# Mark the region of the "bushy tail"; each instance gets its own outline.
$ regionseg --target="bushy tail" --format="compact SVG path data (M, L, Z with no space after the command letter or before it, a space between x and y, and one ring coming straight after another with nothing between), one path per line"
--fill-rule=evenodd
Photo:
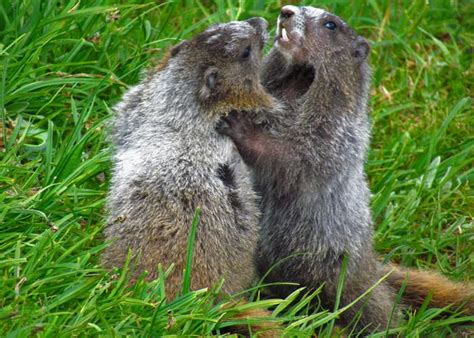
M384 266L386 272L395 269L387 279L388 283L398 290L404 285L405 289L402 298L403 302L409 305L416 307L421 306L427 297L431 295L430 305L434 307L445 307L451 305L464 309L467 315L474 315L474 285L470 283L456 282L452 281L436 272L418 270L416 269L407 269L392 265Z
M249 323L236 325L229 329L229 332L235 334L240 334L244 336L249 336L249 328L253 334L260 338L272 338L281 337L283 330L279 323L271 319L272 313L267 310L259 308L252 308L240 311L231 315L231 320L238 320L249 321ZM245 300L241 300L237 303L231 302L225 305L224 308L231 308L235 306L244 306L249 303Z

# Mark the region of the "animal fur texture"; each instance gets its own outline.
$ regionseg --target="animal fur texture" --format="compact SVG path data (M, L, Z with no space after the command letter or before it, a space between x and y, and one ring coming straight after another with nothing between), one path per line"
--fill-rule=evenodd
M219 130L233 139L243 158L254 169L258 190L262 195L262 227L258 255L258 269L262 276L268 273L265 282L294 282L314 290L324 283L322 298L323 304L331 310L334 306L341 265L345 255L349 259L340 306L346 306L370 288L388 272L388 268L379 263L372 244L373 229L369 204L370 193L364 171L364 167L370 136L370 124L367 105L370 80L370 69L367 61L370 48L365 39L358 35L340 18L323 10L311 7L284 6L280 14L275 45L264 61L262 79L266 89L280 101L280 106L265 115L267 123L263 126L238 113L230 115ZM345 325L357 319L357 312L362 310L362 315L357 324L359 330L371 331L384 329L397 323L400 311L395 310L390 323L396 293L404 280L405 275L400 269L378 286L365 298L343 314L340 322ZM437 283L451 289L458 287L465 291L463 298L455 298L455 294L435 294L441 297L435 304L444 305L472 300L472 286L458 285L436 274L426 275L423 284L416 285L420 272L410 270L407 290L422 297L428 295L431 286ZM292 291L292 287L275 286L271 289L274 294L285 297Z
M193 253L191 289L211 287L224 277L223 293L235 293L249 287L255 275L254 259L257 242L259 211L248 168L242 161L230 139L216 132L215 126L220 117L233 110L269 108L272 98L267 95L260 83L258 72L264 43L266 38L266 22L260 18L253 18L246 21L215 25L193 38L174 47L162 65L137 85L131 88L115 108L116 114L113 126L112 139L115 149L113 157L113 174L108 200L109 217L105 235L112 243L102 257L106 267L122 266L130 249L134 260L133 275L148 271L148 278L157 277L157 264L162 264L165 270L173 263L175 268L166 281L167 298L171 299L180 293L186 257L188 237L196 207L202 209Z

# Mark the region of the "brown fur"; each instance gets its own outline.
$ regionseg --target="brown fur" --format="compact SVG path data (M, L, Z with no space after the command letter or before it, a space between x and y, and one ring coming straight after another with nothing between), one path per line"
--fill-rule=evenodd
M429 305L440 308L450 306L459 307L464 309L468 315L474 315L474 287L471 283L454 282L434 271L424 271L413 269L401 268L393 265L386 267L387 272L393 268L395 268L394 272L390 274L387 280L394 288L399 289L403 286L405 287L403 298L405 304L417 307L421 306L427 297L431 297Z
M168 64L169 60L172 56L171 55L171 51L168 50L163 56L157 63L157 64L148 71L148 77L152 77L153 75L154 74L164 69Z
M252 334L258 337L264 338L281 337L282 333L281 327L274 321L260 321L262 322L248 324L248 325L242 325L237 327L233 327L233 333L239 333L245 335L248 333L248 329L249 325L251 326ZM251 320L256 318L260 318L271 317L271 313L269 311L262 309L249 309L242 312L232 315L231 319L240 320ZM241 300L237 304L233 303L229 303L223 306L226 307L231 307L237 305L239 306L247 304L247 301Z
M224 111L227 114L234 110L244 111L245 110L252 110L258 107L258 109L269 109L274 106L275 103L271 96L270 96L261 88L255 88L255 93L248 93L247 91L237 92L233 91L232 95L227 96L222 102L219 102L213 106L211 114L220 115L222 116Z

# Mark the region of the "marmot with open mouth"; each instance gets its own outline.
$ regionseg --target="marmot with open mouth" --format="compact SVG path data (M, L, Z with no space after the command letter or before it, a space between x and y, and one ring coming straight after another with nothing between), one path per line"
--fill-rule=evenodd
M231 114L221 126L220 131L233 139L243 158L254 170L258 189L262 196L261 208L263 215L258 260L258 270L268 283L294 282L314 290L324 283L322 299L325 306L332 309L336 300L338 280L345 255L349 259L339 308L348 305L379 281L392 267L380 264L373 249L372 236L373 230L369 203L370 193L364 171L364 166L370 135L370 125L367 107L371 72L368 64L369 44L338 17L321 9L310 7L284 6L279 17L275 46L264 61L262 80L268 91L281 101L282 107L266 113L267 124L262 126L242 114ZM392 312L396 293L406 278L407 284L403 300L406 304L419 305L432 292L431 305L443 307L452 303L459 305L467 302L468 311L474 312L474 293L471 285L452 282L437 273L397 269L365 298L343 313L342 325L358 320L358 329L372 331L396 325L399 311ZM287 296L295 287L277 285L271 288L272 292L282 297ZM356 318L358 310L362 310L361 319Z

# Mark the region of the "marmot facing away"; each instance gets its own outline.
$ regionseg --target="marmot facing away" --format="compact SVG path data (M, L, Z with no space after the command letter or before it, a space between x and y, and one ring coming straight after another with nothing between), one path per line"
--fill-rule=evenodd
M273 100L263 89L258 75L263 46L266 38L266 20L259 18L253 18L246 21L234 22L212 26L197 36L174 47L159 69L125 94L121 103L117 105L113 136L115 147L113 176L108 201L110 216L105 232L107 238L114 240L102 257L106 267L120 266L125 262L129 248L138 260L134 271L135 275L146 270L155 278L158 264L162 264L165 269L174 262L175 268L166 281L167 298L172 298L180 292L186 257L188 236L196 207L201 209L193 255L191 289L212 287L221 278L226 279L222 289L226 293L235 293L249 287L255 275L254 257L259 212L249 173L230 139L217 133L215 127L217 121L232 110L256 110L269 107Z
M270 271L265 282L295 282L313 289L325 283L321 300L328 307L333 309L343 256L347 255L349 260L340 307L347 305L375 284L390 269L378 262L372 246L372 225L369 204L369 191L363 168L369 141L370 128L367 106L370 72L367 59L370 48L365 39L359 36L338 17L321 9L306 7L284 6L281 11L275 45L264 62L262 80L269 92L280 100L284 107L267 114L268 126L261 127L241 114L231 114L219 130L233 139L243 158L254 170L258 187L262 195L262 227L257 268L262 275ZM407 303L422 302L429 292L433 292L432 305L439 306L470 301L469 308L472 312L473 291L471 287L460 283L456 284L437 274L411 270L405 271L398 269L388 279L373 290L370 295L344 313L341 319L344 325L356 319L356 311L363 309L357 328L371 331L388 327L396 293L408 272L406 295ZM285 297L292 289L276 285L271 291ZM391 325L398 321L396 313Z

